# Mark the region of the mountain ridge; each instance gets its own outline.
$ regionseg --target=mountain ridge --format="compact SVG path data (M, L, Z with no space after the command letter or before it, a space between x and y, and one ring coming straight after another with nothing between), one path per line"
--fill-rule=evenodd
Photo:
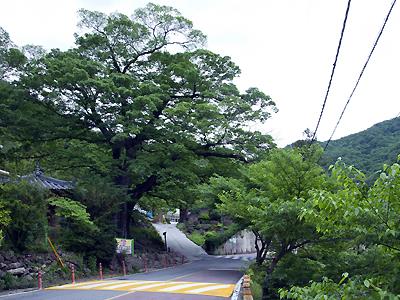
M395 162L400 151L400 117L396 117L376 124L365 130L331 141L324 154L321 163L325 168L332 164L340 157L347 164L353 165L360 170L364 172L367 176L371 176L382 169L383 164L389 164ZM319 143L324 147L327 141Z

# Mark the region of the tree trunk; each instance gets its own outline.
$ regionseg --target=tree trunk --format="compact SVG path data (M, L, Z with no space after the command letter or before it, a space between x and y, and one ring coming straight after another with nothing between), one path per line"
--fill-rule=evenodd
M117 214L117 227L119 235L124 238L129 238L129 225L130 221L131 213L128 206L129 206L127 202L122 202L124 203L121 203L119 212ZM122 175L116 176L114 180L116 184L117 185L121 187L122 189L127 191L131 182L131 180L129 176L124 174ZM122 168L120 168L120 172L123 172Z
M130 238L130 233L131 215L135 205L142 196L153 188L157 183L157 178L155 175L151 175L143 182L132 188L132 180L128 170L128 166L123 162L121 162L118 168L118 175L114 179L115 184L119 186L128 193L129 201L121 204L120 212L117 215L117 221L118 231L121 236L125 238ZM124 146L128 157L131 159L135 159L137 147L143 139L138 137L139 138L131 140L129 139L122 144L118 144L113 147L113 159L118 160L120 159L121 153Z
M277 263L277 260L274 264L275 259L274 257L274 259L271 263L270 267L268 269L264 278L263 284L262 287L262 300L269 300L270 298L270 286L271 276L275 267Z
M271 244L271 240L264 240L260 234L257 231L253 230L252 232L254 233L255 237L256 260L257 265L261 266L265 260L266 258L267 253L269 249L269 245ZM261 248L260 246L258 242L261 242Z
M267 270L266 274L264 278L262 289L262 300L267 300L271 299L270 291L270 287L271 277L274 270L281 258L287 253L286 248L287 247L282 247L282 249L278 255L274 257L270 265Z
M124 238L128 238L128 209L127 204L126 202L121 204L119 214L118 212L117 222L118 230L120 237Z
M188 209L186 208L181 207L180 209L179 222L182 223L186 222L188 219Z

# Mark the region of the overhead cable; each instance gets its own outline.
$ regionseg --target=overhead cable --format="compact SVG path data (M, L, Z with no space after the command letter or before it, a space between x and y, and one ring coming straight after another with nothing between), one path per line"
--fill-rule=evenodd
M322 107L317 124L312 137L311 142L312 143L315 141L317 132L320 124L327 100L330 90L338 59L345 30L349 12L351 1L352 0L348 0L348 2L342 27L342 28L338 45L336 53L334 62L331 73L330 78L326 92Z
M378 35L369 54L367 59L361 71L354 87L347 101L333 130L330 137L325 145L324 150L326 150L334 135L338 127L339 123L340 123L345 112L351 99L355 92L363 75L366 68L375 49L381 37L386 25L389 18L392 12L393 8L396 3L397 0L393 0L393 1L387 14L385 18L384 22Z

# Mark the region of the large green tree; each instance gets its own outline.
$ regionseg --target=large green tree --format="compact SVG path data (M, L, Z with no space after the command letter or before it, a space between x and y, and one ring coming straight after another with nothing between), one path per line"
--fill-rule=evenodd
M301 220L299 216L309 196L309 192L314 189L326 185L325 178L323 171L316 163L322 150L317 146L307 145L301 148L291 149L278 149L271 151L267 158L259 162L246 167L242 171L242 178L229 178L219 177L211 179L211 188L219 192L220 208L222 212L229 215L239 224L252 230L256 236L257 264L266 270L263 285L263 299L271 298L271 277L279 262L289 254L298 250L312 243L319 243L325 241L312 223Z
M44 107L50 114L39 131L40 148L51 145L47 150L54 158L63 153L78 159L63 160L67 167L73 163L87 165L107 176L127 195L121 199L118 221L120 235L129 236L130 215L135 204L152 190L156 197L161 196L172 203L182 203L183 208L188 206L187 200L176 201L177 190L186 189L187 185L199 183L202 177L211 175L204 170L216 170L207 164L220 165L219 161L240 161L245 162L256 159L262 153L273 146L271 136L248 130L248 124L254 121L265 122L276 109L270 98L256 88L250 88L244 94L238 90L233 81L240 73L239 69L230 59L202 49L206 37L199 31L192 28L192 23L171 7L148 4L145 8L136 10L132 17L117 13L109 15L85 10L79 12L82 31L76 35L76 46L66 51L55 49L46 54L35 50L19 76L16 84L25 91L29 91L29 100ZM171 184L175 186L172 193L166 192Z

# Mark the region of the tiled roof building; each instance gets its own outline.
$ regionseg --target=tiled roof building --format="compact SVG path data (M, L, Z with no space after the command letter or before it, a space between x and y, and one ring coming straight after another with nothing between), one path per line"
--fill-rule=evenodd
M0 173L0 184L11 182L20 181L25 181L33 185L37 185L42 188L50 190L69 190L74 188L75 184L71 181L66 181L47 176L45 176L43 171L37 163L34 173L22 176L18 176L15 180L9 177L8 173L4 171Z

